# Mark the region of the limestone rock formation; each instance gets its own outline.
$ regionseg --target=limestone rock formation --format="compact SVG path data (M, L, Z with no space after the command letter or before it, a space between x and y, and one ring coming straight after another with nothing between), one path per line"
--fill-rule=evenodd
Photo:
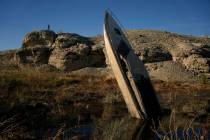
M49 64L56 67L57 68L62 70L66 70L70 71L75 70L86 67L92 67L90 66L100 67L104 65L105 65L105 57L101 48L100 45L93 45L93 41L92 43L88 38L81 36L77 34L67 33L59 33L57 37L54 44L53 45L54 50L53 50L49 60Z
M128 38L135 52L141 60L143 60L150 75L157 78L165 81L176 80L186 81L194 78L195 74L199 76L201 74L209 75L210 70L210 40L209 38L181 35L164 31L146 30L133 30L127 32ZM48 30L40 30L27 33L23 40L23 47L11 53L0 53L0 58L1 64L7 64L16 62L20 64L38 64L52 66L57 69L71 71L87 67L109 67L109 61L106 56L106 49L105 51L103 36L99 35L94 37L85 37L72 33L58 33ZM8 59L6 63L6 59Z
M17 63L22 64L48 64L48 61L50 54L51 51L50 48L43 46L38 46L40 47L23 48L20 49L16 51L15 60L16 58Z
M149 47L145 47L139 48L135 50L136 53L142 61L146 63L149 62L154 62L167 61L172 60L172 57L170 53L166 50L165 50L158 45L148 44Z
M80 36L80 35L72 33L59 33L57 36L57 37L53 46L54 47L67 48L71 46L72 46L79 44L91 44L91 43L88 38Z
M177 43L176 46L175 46L172 48L170 50L173 56L173 60L176 61L182 62L184 58L188 57L188 56L192 55L193 52L197 47L190 43L186 43L180 42L181 43Z
M49 64L56 67L57 68L63 70L74 70L82 68L86 66L87 66L88 62L88 55L90 54L91 48L85 44L78 44L73 46L72 46L68 48L64 48L56 47L55 48L52 53L49 59Z
M106 62L105 62L106 60L104 52L104 47L99 44L98 44L91 46L91 51L89 57L89 66L94 67L102 67L106 66Z
M91 47L85 44L78 44L68 48L64 48L56 47L55 48L52 53L49 60L49 64L56 67L57 68L62 70L66 70L70 71L80 69L86 67L100 67L105 65L105 57L104 57L102 49L98 48L97 46L93 46Z
M183 63L186 67L188 69L199 73L200 72L210 72L210 59L202 57L203 56L196 54L194 54L188 57L183 60Z
M156 79L164 81L177 81L184 82L197 81L198 79L194 73L194 72L188 70L181 64L177 62L171 61L164 61L166 62L162 62L158 63L158 64L154 70L150 71L150 76L151 76Z
M46 30L43 30L39 31L34 31L27 34L26 35L23 40L23 44L22 45L23 47L18 50L17 51L15 57L16 61L20 64L48 64L57 68L61 70L70 70L68 71L76 70L81 68L90 66L97 67L105 66L105 57L103 53L103 49L104 48L99 45L92 45L94 44L89 38L81 36L77 34L71 33L59 33L57 34L52 31Z
M35 31L27 33L24 38L22 43L23 47L29 47L40 46L44 46L51 47L53 44L57 35L52 31L48 30L42 30L38 31Z
M197 74L201 72L208 73L209 73L210 59L210 40L209 38L189 36L183 35L179 35L175 33L164 32L160 31L148 30L130 30L132 31L128 31L128 36L131 43L136 53L139 57L139 58L143 60L147 66L148 69L152 71L159 69L161 67L156 67L161 63L154 63L157 62L161 62L171 60L175 61L178 64L185 66L186 71L196 72Z
M194 54L198 54L201 55L201 56L206 58L210 58L210 45L205 45L207 44L203 45L201 45L203 46L197 49L196 50L194 53Z

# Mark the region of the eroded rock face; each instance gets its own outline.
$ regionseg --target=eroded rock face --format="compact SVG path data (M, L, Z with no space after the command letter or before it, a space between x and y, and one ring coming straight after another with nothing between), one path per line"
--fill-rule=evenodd
M103 50L98 46L92 46L92 47L85 44L78 44L68 48L64 48L56 47L55 48L52 53L49 60L49 64L56 67L57 68L62 70L66 70L70 71L80 69L86 67L100 67L105 66L105 57L103 54Z
M42 30L38 31L35 31L27 33L23 40L23 44L22 42L23 47L27 47L42 46L51 47L53 44L55 40L55 39L57 36L53 31L47 30Z
M210 58L210 45L202 45L202 47L200 47L193 51L195 52L192 53L197 54L205 58Z
M203 56L196 54L194 54L188 57L183 60L183 64L185 65L187 69L197 72L206 72L206 73L210 71L210 59L202 57Z
M177 43L176 46L175 46L170 50L172 54L174 62L175 61L177 61L182 62L183 60L184 59L194 54L205 54L202 44L196 43L187 43L179 42L181 43Z
M59 33L57 37L53 46L54 47L65 48L69 48L67 47L73 46L79 44L91 44L91 43L88 39L88 38L80 36L81 35L70 33Z
M68 48L64 48L56 47L55 48L52 53L49 59L49 64L56 67L57 68L63 70L74 70L79 69L86 66L87 64L87 58L91 50L91 48L85 44L77 44L79 45L72 46Z
M59 33L57 37L53 46L54 49L51 55L49 60L49 64L56 67L57 68L62 70L66 70L70 71L80 69L86 67L100 67L105 65L105 57L103 53L103 51L100 45L93 45L93 44L88 38L84 37L81 36L77 34L67 33Z
M15 58L17 62L17 63L22 64L27 64L25 63L34 64L48 64L48 61L50 54L51 51L50 48L42 46L38 47L26 48L22 48L18 50L17 51L15 57Z
M95 45L94 44L91 48L91 50L88 60L89 58L89 66L94 67L102 67L106 66L106 60L104 52L104 46L103 46L99 44Z
M52 31L46 30L43 30L39 31L34 31L27 34L26 35L23 40L23 48L19 49L16 53L15 57L16 61L20 64L26 64L30 63L39 64L48 64L57 68L61 70L66 70L70 71L75 70L86 67L102 67L106 65L105 62L105 57L103 51L103 47L99 44L94 45L94 44L89 38L81 36L77 34L71 33L59 33L57 34ZM48 62L49 59L49 64Z
M163 61L165 62L160 62L153 65L147 65L147 70L151 71L150 72L150 76L163 81L176 81L185 82L194 81L198 80L198 79L195 74L191 71L188 70L180 63L172 61Z
M210 57L210 39L205 39L197 37L188 36L184 36L172 33L167 32L155 31L140 31L134 31L128 32L129 39L135 52L138 56L145 64L149 73L153 76L166 81L171 79L174 80L191 79L192 75L197 74L201 72L209 73ZM109 61L106 56L106 51L104 45L103 36L98 36L90 38L84 37L77 34L71 33L59 33L57 34L52 31L46 30L41 30L28 33L25 37L23 41L23 48L19 49L16 53L15 57L18 63L25 64L29 63L40 64L44 64L55 67L58 69L70 71L80 69L86 67L109 67Z
M142 61L146 63L149 62L154 62L167 61L172 60L172 58L171 54L167 51L160 47L155 45L151 45L150 47L146 48L146 47L137 51L137 55L139 55L139 57Z

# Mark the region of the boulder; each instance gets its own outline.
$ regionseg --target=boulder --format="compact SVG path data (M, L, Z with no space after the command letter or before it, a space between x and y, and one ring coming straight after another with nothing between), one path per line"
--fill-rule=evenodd
M172 57L170 53L166 50L165 50L157 45L152 45L149 47L145 47L136 51L137 54L142 61L146 63L150 62L154 62L167 61L172 60Z
M181 63L172 61L163 61L165 62L156 63L159 65L153 65L157 67L154 68L149 68L150 69L151 69L149 75L150 73L150 76L156 79L169 82L170 81L175 81L184 82L197 81L198 79L195 74L191 71L186 70L186 69ZM147 65L147 70L148 68L148 66Z
M205 44L197 43L185 43L181 42L183 43L177 43L177 45L173 47L170 51L173 57L174 62L175 61L179 61L182 62L183 60L184 59L194 54L200 55L202 57L207 58L205 57L210 57L210 46Z
M184 58L185 58L193 54L198 47L199 46L196 46L191 43L188 43L181 42L177 43L173 48L172 47L170 51L173 57L173 60L178 62L182 62Z
M71 71L80 69L86 67L100 67L105 66L105 57L103 53L103 48L100 48L102 47L96 45L91 47L85 44L78 44L77 42L77 45L72 46L68 48L64 48L56 47L53 51L49 59L49 64L61 70L66 70Z
M95 67L102 67L106 66L106 60L104 52L104 46L100 44L96 44L98 45L94 45L91 47L91 51L89 56L88 57L88 61L89 59L88 64L89 62L88 66Z
M202 47L200 47L195 50L193 50L193 53L196 54L200 55L205 58L206 58L210 57L210 45L203 44Z
M77 34L71 33L59 33L56 39L54 45L53 43L53 47L66 48L79 44L91 44L91 43L88 38L81 36Z
M29 47L42 46L51 47L54 42L57 35L52 31L48 30L41 30L39 31L35 31L27 33L24 38L22 44L23 47Z
M187 81L192 77L194 77L195 72L209 72L210 58L210 39L203 40L203 38L194 37L190 36L184 36L172 33L167 32L144 30L142 31L128 31L129 41L130 41L135 52L138 56L146 65L147 69L150 73L150 75L163 80L170 81L170 80ZM109 67L109 61L106 56L106 51L104 45L103 36L98 36L89 38L81 36L77 34L71 33L59 33L57 34L52 31L48 30L42 30L40 31L34 31L27 34L26 35L23 41L23 48L19 49L15 54L16 60L20 63L48 64L61 70L66 70L71 71L79 69L86 67ZM7 58L7 57L0 56L0 59Z
M88 64L88 57L90 53L91 49L91 47L86 45L87 44L79 44L72 46L68 48L64 48L56 47L53 51L49 59L49 64L56 67L57 68L61 70L68 70L70 71L79 69L87 66Z
M183 63L186 67L188 69L199 73L200 72L209 72L210 70L210 62L209 64L210 60L207 58L205 58L200 55L196 54L194 54L188 57L183 60Z
M53 51L51 55L49 60L49 64L61 70L66 70L71 71L79 69L86 67L98 67L105 66L105 57L103 51L103 47L99 44L93 45L93 43L89 38L81 36L77 34L71 33L59 33L53 45L54 50Z
M99 41L101 42L98 42L96 46L100 46L98 48L102 49L101 50L102 55L103 53L104 59L103 61L105 62L103 62L105 66L106 64L106 67L110 68L111 67L110 64L107 54L105 46L105 42L103 41Z
M17 63L22 64L47 64L48 62L48 61L50 54L51 51L50 48L43 46L39 46L41 47L26 48L22 48L16 51L15 58L17 62Z

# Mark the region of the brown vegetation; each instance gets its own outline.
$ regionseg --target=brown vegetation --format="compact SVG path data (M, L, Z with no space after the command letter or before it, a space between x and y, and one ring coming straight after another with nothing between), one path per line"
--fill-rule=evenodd
M125 134L125 130L131 128L133 133L134 129L129 125L131 121L124 120L128 115L127 109L116 82L112 77L103 76L98 73L72 72L63 72L52 70L44 70L36 67L24 66L24 68L10 67L1 67L0 72L0 138L23 139L23 138L32 139L39 139L44 138L48 139L57 137L58 138L70 129L70 133L77 125L77 127L91 123L95 124L93 137L104 139L108 138L112 139L121 138L124 133L123 137L132 137L134 134ZM176 125L185 124L185 120L195 118L195 113L199 116L195 119L195 124L205 123L206 117L208 114L209 105L208 104L210 90L208 84L196 84L175 82L153 81L153 84L158 94L162 107L170 113L171 109L173 113L173 104L176 104ZM165 123L164 128L167 128L170 121L164 118ZM128 128L118 130L118 127ZM183 118L182 121L178 119Z

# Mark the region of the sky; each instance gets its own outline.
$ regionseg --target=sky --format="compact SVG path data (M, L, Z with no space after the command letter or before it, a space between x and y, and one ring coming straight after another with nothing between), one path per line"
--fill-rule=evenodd
M210 35L210 0L0 0L0 50L5 50L19 48L21 47L21 43L25 34L34 30L47 29L47 25L50 24L52 30L56 32L71 32L86 36L93 36L98 34L102 34L103 30L104 11L109 8L118 18L126 29L151 29L160 30L195 36Z

